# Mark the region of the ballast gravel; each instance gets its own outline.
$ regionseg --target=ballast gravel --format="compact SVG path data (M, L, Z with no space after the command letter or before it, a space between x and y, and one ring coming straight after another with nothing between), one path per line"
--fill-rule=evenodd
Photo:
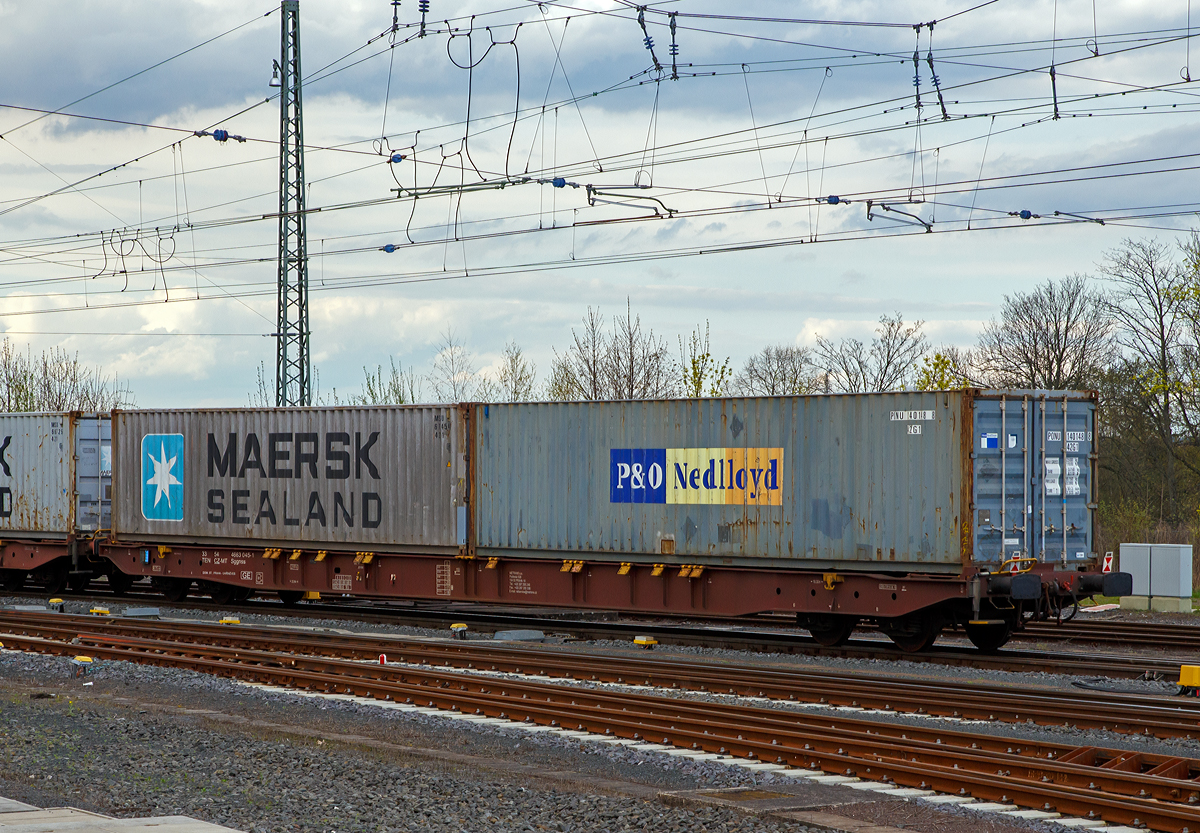
M35 788L43 803L52 795L62 804L85 807L118 816L187 815L252 833L286 831L386 833L392 831L681 831L805 833L801 825L756 818L722 808L682 808L627 795L598 793L586 783L566 784L333 743L280 736L267 730L235 730L197 716L137 707L103 698L106 694L179 707L217 709L257 720L367 736L412 748L436 743L457 752L536 765L548 771L582 770L582 774L673 790L763 784L762 778L701 762L669 760L623 747L597 749L543 733L488 731L427 715L386 711L362 704L314 699L254 689L197 673L107 662L86 678L76 679L69 659L0 652L0 781ZM53 696L30 698L30 684Z
M244 685L197 673L112 662L99 664L92 676L75 680L69 660L0 651L0 796L10 784L22 791L9 796L47 806L33 796L56 796L59 802L116 815L185 814L248 831L527 830L805 831L799 824L754 817L719 808L685 809L646 799L655 792L738 787L781 789L790 779L623 747L583 742L556 734L474 724L352 701L322 699ZM1053 830L1055 825L991 817L959 808L943 807L926 823L930 810L898 816L879 805L872 820L922 830L950 830L966 824L975 831ZM414 749L414 755L293 737L266 729L240 729L197 715L138 706L149 703L203 710L328 733L351 734ZM873 662L672 648L671 653L716 655L709 658L779 666L856 664L905 676L930 677L931 666ZM1090 745L1153 749L1155 742L1067 729L997 725L990 731ZM445 637L445 631L241 614L242 620L331 630ZM490 760L517 761L567 778L526 777L470 764L431 761L416 752L435 747ZM214 621L214 612L164 608L164 616ZM588 642L562 647L635 653L625 644ZM650 793L606 792L596 781L643 785ZM22 694L32 685L59 696L32 701ZM1029 674L993 673L1011 685L1028 684ZM992 672L946 669L959 678L988 679ZM871 815L870 801L854 805L853 816ZM1071 682L1065 678L1043 681L1048 689Z

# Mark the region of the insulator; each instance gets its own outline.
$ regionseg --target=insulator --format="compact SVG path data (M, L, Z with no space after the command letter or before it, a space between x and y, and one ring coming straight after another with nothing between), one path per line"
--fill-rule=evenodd
M913 82L914 86L915 87L919 88L920 84L920 78L919 74L915 74Z
M388 243L382 249L387 253L394 253L396 249L396 245Z
M229 137L228 131L223 129L215 129L212 134L214 139L219 142L226 142Z
M830 195L826 197L826 202L831 205L836 205L841 202L841 198L836 195Z
M652 37L647 34L644 38L644 44L646 49L651 50L654 48L654 42Z
M551 183L554 187L558 188L562 188L566 186L566 179L561 177L557 177L552 179Z
M401 154L397 153L390 156L390 161L395 164L402 162L405 157Z
M1033 216L1031 210L1021 210L1019 213L1019 217L1023 220L1028 220Z
M430 4L429 0L419 0L418 5L418 9L420 13L425 14L429 12Z
M671 57L677 57L679 53L679 48L677 43L670 44L669 53Z
M932 83L935 87L939 86L940 82L939 77L935 74L933 74L932 79Z

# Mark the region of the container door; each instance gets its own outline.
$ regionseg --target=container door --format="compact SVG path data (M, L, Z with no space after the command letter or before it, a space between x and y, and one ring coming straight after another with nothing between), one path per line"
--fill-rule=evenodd
M1030 470L1028 451L1028 399L1018 396L975 400L972 461L974 465L973 492L975 515L973 529L974 561L996 564L1027 555L1029 530L1025 521Z
M84 416L79 418L76 427L75 453L76 491L76 529L82 532L93 532L111 527L111 420L106 416Z
M1092 551L1092 512L1095 508L1092 498L1096 457L1094 453L1094 404L1086 400L1047 397L1036 400L1036 459L1034 500L1031 509L1035 522L1035 548L1039 560L1070 563L1087 559Z

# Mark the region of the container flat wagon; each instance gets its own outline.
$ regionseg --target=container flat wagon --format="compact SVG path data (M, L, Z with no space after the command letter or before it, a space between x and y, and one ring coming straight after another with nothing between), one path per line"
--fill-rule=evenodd
M111 424L108 414L58 413L0 414L0 586L11 593L21 590L28 578L56 592L68 586L83 587L94 575L115 575L114 583L121 584L124 578L106 562L94 558L98 539L107 535L110 524L111 490Z
M1057 391L968 391L588 403L465 404L454 406L113 412L113 524L95 541L96 572L118 575L117 583L145 576L171 598L198 590L221 600L268 590L293 603L307 593L587 608L704 617L786 612L824 644L843 643L860 621L871 620L907 651L928 647L947 623L960 623L980 647L998 647L1029 613L1046 614L1094 593L1127 594L1128 574L1104 573L1094 548L1096 450L1095 394Z

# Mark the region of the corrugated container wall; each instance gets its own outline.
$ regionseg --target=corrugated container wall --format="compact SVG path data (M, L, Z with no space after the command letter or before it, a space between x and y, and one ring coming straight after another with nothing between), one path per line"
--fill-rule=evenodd
M72 487L73 453L71 434L71 416L67 414L2 414L0 418L0 535L19 537L39 537L64 538L73 531L74 491Z
M1094 556L1095 477L1097 462L1095 435L1095 397L1091 393L1054 391L983 391L975 398L972 455L974 462L974 504L973 543L976 562L1000 562L1026 558L1048 561L1079 562Z
M457 410L442 406L114 412L114 485L118 502L113 530L124 539L294 545L363 551L456 552L465 535L463 433Z
M958 572L963 558L962 520L970 495L969 425L964 392L878 394L597 403L480 404L474 408L474 529L479 555L530 554L722 565L830 566Z

